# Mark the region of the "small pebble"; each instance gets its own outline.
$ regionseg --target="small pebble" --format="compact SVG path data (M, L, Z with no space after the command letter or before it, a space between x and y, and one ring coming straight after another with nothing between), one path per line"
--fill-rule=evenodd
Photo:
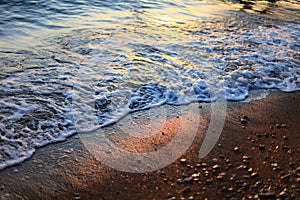
M244 175L243 178L248 179L251 177L248 175Z
M183 159L180 159L180 163L185 164L186 163L186 159L185 158L181 158Z
M165 172L164 171L160 171L161 176L162 175L165 175Z
M234 149L232 149L236 152L239 152L239 147L234 147Z
M248 165L250 163L249 160L245 159L243 159L243 163Z
M239 165L236 169L239 170L243 168L243 165Z
M245 182L242 184L243 189L244 188L248 188L249 186L249 184Z
M224 185L221 189L222 192L227 192L227 189Z
M240 119L241 124L246 125L247 124L247 120L244 119Z
M258 177L258 173L257 172L253 172L251 175L252 178Z
M260 181L256 181L258 182L255 182L254 186L258 186L262 185L262 182Z
M197 183L201 180L198 178L194 178L193 181Z
M201 163L202 168L203 167L207 167L209 165L206 163Z
M289 162L289 166L293 167L295 164L294 162Z
M180 184L183 183L183 179L179 178L179 180L178 178L176 182L178 183L176 184Z
M261 199L266 199L275 198L276 196L277 195L273 192L263 192L265 193L260 193L259 196Z
M216 158L214 158L210 161L214 164L218 163L219 160Z
M211 179L207 179L206 182L208 184L212 184L213 182L213 180Z
M220 168L220 166L219 165L215 165L211 168L214 169L215 169L215 170Z
M257 132L256 136L261 138L263 135L264 134L258 133Z
M216 177L218 180L222 180L226 174L227 173L223 172L221 173Z
M287 174L282 176L281 175L280 180L285 181L289 180L290 176L290 174Z
M265 150L265 145L264 144L260 144L259 147L260 150Z
M230 163L226 166L228 166L228 168L232 168L233 166L234 165Z
M242 158L246 160L249 160L251 158L245 155L242 157Z
M300 165L298 168L297 166L296 173L300 175Z
M288 191L286 187L284 190L279 193L279 196L282 198L286 196L287 196Z
M288 140L288 138L285 134L283 137L284 140Z
M183 180L184 183L191 183L193 179L189 177L185 178Z
M201 176L200 175L200 173L194 173L196 174L192 174L191 177L194 178Z

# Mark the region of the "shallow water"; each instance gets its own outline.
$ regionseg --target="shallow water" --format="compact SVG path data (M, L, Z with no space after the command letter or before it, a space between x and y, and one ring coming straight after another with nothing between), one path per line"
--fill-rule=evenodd
M250 7L236 2L206 1L40 1L10 1L0 0L0 45L0 113L0 169L18 163L31 156L35 149L46 144L62 140L76 132L76 128L88 130L98 126L112 123L129 113L163 104L178 105L196 101L209 102L219 98L224 98L228 100L241 101L247 99L249 91L274 88L287 92L300 90L300 6L295 2L279 1L274 4L260 1Z

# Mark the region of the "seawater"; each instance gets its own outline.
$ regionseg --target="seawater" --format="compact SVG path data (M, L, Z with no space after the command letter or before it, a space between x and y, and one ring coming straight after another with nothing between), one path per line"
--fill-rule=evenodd
M165 104L180 105L192 102L210 102L220 98L233 101L247 101L249 91L264 91L268 89L277 89L285 92L298 91L300 86L300 6L296 1L256 2L244 5L234 1L198 1L194 0L182 1L110 1L70 1L66 0L50 1L13 1L0 0L0 77L0 169L19 163L31 157L37 147L63 140L75 133L77 129L90 130L99 126L105 126L116 122L129 113Z

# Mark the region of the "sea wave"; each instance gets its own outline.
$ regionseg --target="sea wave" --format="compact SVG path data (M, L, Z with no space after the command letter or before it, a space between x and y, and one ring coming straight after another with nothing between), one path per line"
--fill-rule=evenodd
M129 113L166 104L177 106L194 102L211 102L221 98L232 101L244 101L251 90L278 89L285 92L297 91L300 87L300 20L290 21L230 9L217 17L198 17L186 10L190 5L180 2L176 2L184 14L184 18L179 18L171 11L164 13L157 11L139 12L135 11L136 16L112 27L80 28L44 37L32 48L18 50L4 47L0 52L0 113L0 169L19 163L31 156L37 147L64 140L79 129L87 131L114 123ZM149 3L141 6L146 10L150 6L154 11L158 5ZM67 9L68 1L62 1L67 11L76 14L77 10ZM33 3L25 7L36 6L44 2L27 1ZM174 3L166 3L171 8ZM24 20L32 20L28 17L24 16ZM78 7L86 6L79 2ZM129 2L125 5L134 5Z

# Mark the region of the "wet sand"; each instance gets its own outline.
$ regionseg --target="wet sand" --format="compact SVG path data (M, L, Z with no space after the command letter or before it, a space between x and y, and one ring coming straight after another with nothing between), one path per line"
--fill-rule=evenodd
M289 93L273 92L267 98L249 103L237 102L228 102L228 109L224 128L217 144L207 156L201 159L198 156L199 149L203 141L203 136L208 128L209 118L209 112L203 112L199 120L198 133L191 147L176 161L172 164L159 170L142 174L121 172L113 169L102 164L88 153L77 134L64 142L51 145L38 149L32 158L19 165L5 169L0 172L0 199L207 199L300 199L300 132L300 92ZM129 143L124 143L122 139L114 141L128 151L139 152L154 151L161 148L174 138L174 134L178 129L182 116L175 116L168 119L163 128L163 133L148 141L144 139L138 139ZM206 110L205 106L201 109Z

